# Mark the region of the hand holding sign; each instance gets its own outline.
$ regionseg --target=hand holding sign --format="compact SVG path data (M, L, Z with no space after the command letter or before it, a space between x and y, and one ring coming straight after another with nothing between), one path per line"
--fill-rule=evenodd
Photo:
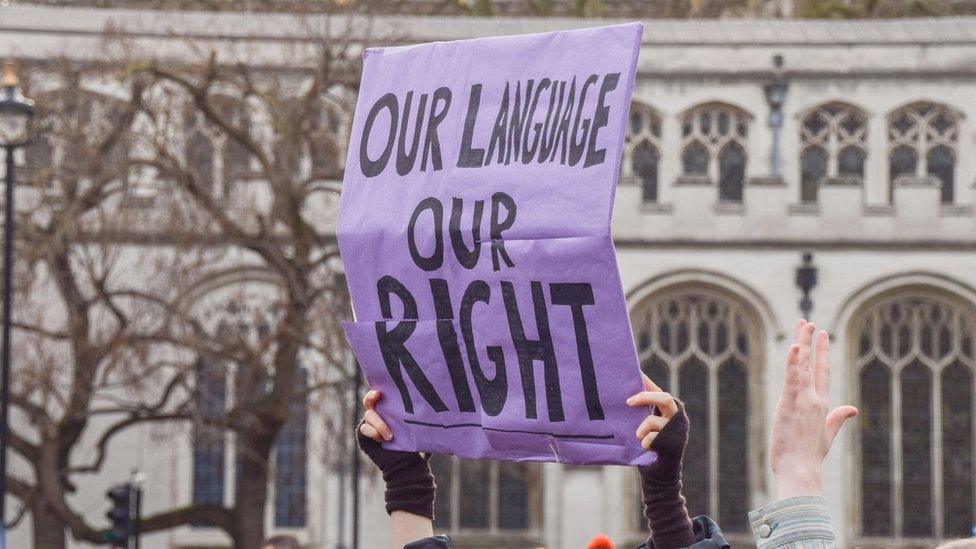
M364 414L363 420L359 430L363 435L379 443L386 442L392 440L393 436L392 432L387 425L375 410L375 405L379 400L381 396L380 391L369 391L363 396Z
M668 422L678 412L678 407L674 399L669 393L665 392L648 377L642 373L642 379L645 390L627 399L627 405L633 407L646 406L650 407L652 413L641 423L637 430L637 437L643 447L649 450L655 438Z
M638 364L610 234L609 223L642 27L636 24L530 36L496 38L367 51L340 206L338 238L357 322L345 324L348 339L371 386L386 396L374 409L395 435L382 444L389 449L455 454L462 457L620 464L646 464L654 459L633 436L647 414L625 405L625 399L641 390ZM381 424L371 425L382 436Z
M651 450L653 441L669 422L680 411L677 402L671 394L664 392L645 375L641 373L646 390L630 397L626 401L628 406L637 407L647 407L649 413L645 419L639 426L635 435L645 449ZM363 400L365 412L358 429L360 434L378 443L388 442L392 440L394 436L391 429L375 409L376 405L382 397L381 392L374 390L370 390L364 395ZM686 416L683 421L687 422Z

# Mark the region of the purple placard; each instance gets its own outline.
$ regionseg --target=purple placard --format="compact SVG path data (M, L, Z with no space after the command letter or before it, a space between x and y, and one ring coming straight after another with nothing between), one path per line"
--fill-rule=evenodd
M396 435L386 448L449 454L470 458L555 461L578 464L647 464L655 457L640 447L634 432L647 411L626 407L625 399L643 388L610 233L610 220L643 25L627 24L582 30L367 50L346 167L337 233L357 322L344 324L348 339L371 386L385 394L377 409Z

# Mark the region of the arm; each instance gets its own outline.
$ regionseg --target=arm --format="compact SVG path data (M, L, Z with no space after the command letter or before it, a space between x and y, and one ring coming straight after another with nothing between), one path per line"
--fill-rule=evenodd
M757 549L832 549L836 547L836 543L827 501L821 496L807 495L778 500L749 513L750 522L756 541Z
M394 546L399 548L404 546L413 541L433 537L432 519L427 517L418 515L404 511L393 511L390 515Z
M374 409L381 396L380 391L369 391L364 397L363 402L366 412L357 432L357 437L360 448L381 470L386 486L385 496L387 512L391 515L391 527L395 549L402 548L409 543L431 537L433 533L432 525L435 484L428 463L429 455L424 456L418 453L386 450L382 447L381 442L392 440L394 434ZM427 545L421 544L416 547L447 547L435 544Z
M851 406L841 406L828 413L830 367L828 334L822 330L814 337L815 356L811 360L811 343L817 328L813 324L802 320L797 324L795 340L788 353L784 386L775 413L770 449L770 462L776 482L777 501L749 514L758 549L794 548L801 549L835 548L835 539L826 502L821 495L821 465L836 435L846 420L857 415L857 409Z
M689 430L689 421L682 404L653 383L647 376L643 376L645 390L627 400L629 406L647 406L651 412L638 428L636 434L644 448L656 452L658 459L652 465L638 467L641 479L642 498L645 505L645 514L652 532L649 546L659 548L688 547L698 541L681 492L681 466Z

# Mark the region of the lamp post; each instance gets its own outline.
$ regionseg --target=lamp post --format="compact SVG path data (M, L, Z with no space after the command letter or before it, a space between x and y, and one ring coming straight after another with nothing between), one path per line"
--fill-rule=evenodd
M769 108L769 115L768 124L771 129L772 137L772 143L770 144L769 163L770 176L777 179L780 175L780 154L779 150L780 134L783 123L783 113L782 108L786 99L788 88L788 84L782 73L784 61L782 55L774 55L773 60L775 75L774 80L764 86L765 97Z
M359 549L360 545L359 533L360 527L360 491L361 461L359 448L355 436L353 441L352 472L352 515L351 538L351 549ZM358 437L358 425L360 414L360 397L362 378L358 362L355 362L356 367L354 383L354 419L356 436Z
M802 296L799 305L800 310L803 318L809 320L811 316L813 305L810 295L813 288L817 285L818 277L818 269L813 263L813 253L808 251L802 253L802 264L796 268L796 285L802 291Z
M5 148L6 164L6 182L4 208L3 292L2 344L0 348L0 366L2 370L0 381L0 457L0 548L5 547L5 536L6 502L7 450L9 442L9 400L12 303L12 288L14 232L14 153L17 148L27 145L31 138L34 110L32 101L21 94L14 64L8 61L3 68L3 75L0 84L0 147Z

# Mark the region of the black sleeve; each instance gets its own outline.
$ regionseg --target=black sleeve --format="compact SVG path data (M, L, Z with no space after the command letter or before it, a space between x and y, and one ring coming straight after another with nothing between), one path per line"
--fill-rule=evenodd
M692 523L696 540L694 543L686 547L656 547L650 537L636 549L730 549L730 545L725 539L718 525L707 516L702 515L692 519Z
M443 535L438 535L433 537L412 542L404 546L404 549L450 549L451 545L451 541L450 537Z

